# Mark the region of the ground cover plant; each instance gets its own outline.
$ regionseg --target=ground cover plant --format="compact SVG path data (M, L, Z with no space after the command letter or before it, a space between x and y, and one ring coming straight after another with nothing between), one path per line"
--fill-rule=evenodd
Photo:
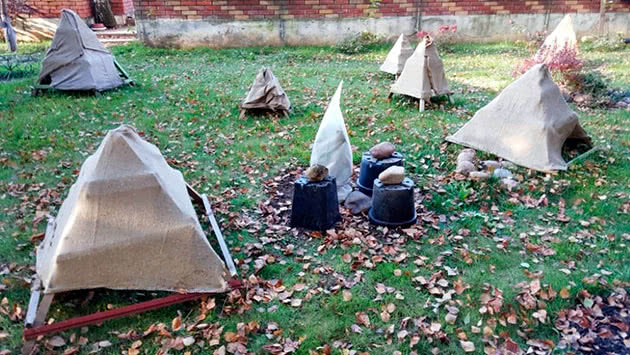
M238 265L245 288L198 302L192 302L47 337L38 341L43 352L72 354L96 351L107 354L201 353L406 354L517 353L530 349L544 353L568 353L577 351L562 333L574 316L564 309L575 308L596 310L613 291L621 300L630 280L630 129L630 110L577 107L581 123L600 150L571 166L569 171L551 175L515 168L520 187L510 192L500 187L499 181L476 182L458 178L453 172L460 147L443 142L512 80L514 67L530 54L526 48L509 43L453 45L443 57L447 77L455 92L455 105L437 101L420 114L414 101L401 97L385 101L393 77L377 71L390 45L372 46L364 52L350 55L325 47L172 50L148 48L135 44L113 48L115 56L140 85L95 95L53 93L31 98L29 88L37 75L0 84L0 353L15 353L21 344L22 324L34 271L35 251L49 215L55 216L86 156L94 152L107 130L124 123L135 125L198 190L208 194ZM366 217L352 217L343 209L344 221L328 233L291 230L286 225L291 182L309 163L310 147L328 101L341 79L345 81L341 102L354 152L355 169L362 153L379 141L390 140L405 155L407 171L417 186L418 224L404 230L370 227ZM239 116L238 104L262 65L272 68L295 107L290 117ZM56 320L149 299L161 293L99 290L75 292L56 299L48 316ZM598 70L612 87L630 90L630 49L596 50L582 52L586 67Z

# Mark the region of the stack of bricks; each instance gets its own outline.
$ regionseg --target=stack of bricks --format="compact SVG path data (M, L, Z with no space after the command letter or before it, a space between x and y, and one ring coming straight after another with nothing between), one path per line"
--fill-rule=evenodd
M155 18L200 19L216 19L239 20L278 18L286 19L303 18L371 17L396 16L406 16L415 15L420 9L423 15L455 15L544 13L549 11L553 13L580 12L599 13L600 0L497 0L493 1L475 0L309 0L134 0L138 17L145 19ZM630 3L618 1L606 8L610 12L630 12Z

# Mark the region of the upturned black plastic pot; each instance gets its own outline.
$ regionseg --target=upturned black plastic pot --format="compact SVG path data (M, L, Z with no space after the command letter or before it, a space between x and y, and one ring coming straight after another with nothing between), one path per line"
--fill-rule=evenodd
M392 227L403 226L407 226L415 223L417 219L414 200L414 189L415 183L406 177L401 184L393 185L385 185L378 179L374 180L374 185L372 201L372 207L368 213L370 221L375 224Z
M321 231L329 229L336 223L341 221L337 194L336 179L328 175L324 180L317 182L311 182L305 177L301 177L295 182L292 202L291 227L297 227Z
M380 160L375 159L369 152L365 152L362 156L359 178L357 182L360 191L369 196L372 195L374 180L378 178L379 174L391 166L403 166L403 155L395 151L392 156L388 158Z

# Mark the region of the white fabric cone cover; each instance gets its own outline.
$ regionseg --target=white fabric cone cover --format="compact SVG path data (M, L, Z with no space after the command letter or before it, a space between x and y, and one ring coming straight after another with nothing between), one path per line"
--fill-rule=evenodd
M550 72L543 63L534 66L509 86L487 105L478 111L473 118L453 135L446 138L448 141L491 153L525 167L541 171L566 170L567 164L562 157L562 146L568 138L588 141L588 137L578 122L578 115L570 109L556 84L552 80Z
M567 14L554 30L545 40L537 54L538 57L546 53L547 57L552 56L554 52L562 50L566 48L572 49L578 52L577 38L575 33L571 16Z
M77 14L70 10L63 9L60 21L49 49L43 61L38 83L47 85L60 90L92 90L103 91L121 86L123 82L115 66L113 57L109 51L103 46L94 33Z
M403 70L401 74L391 88L392 93L400 94L410 96L415 98L428 100L433 96L441 95L450 93L444 72L442 61L438 54L436 46L432 43L427 45L429 38L425 37L421 43L417 46L413 54L405 63Z
M47 294L71 290L99 288L199 292L226 292L229 274L223 262L211 247L200 225L190 199L182 174L169 166L157 148L140 137L133 128L124 125L108 133L95 153L84 161L78 178L61 207L55 221L53 233L47 234L37 250L36 270Z
M246 109L266 109L276 111L289 111L291 106L290 102L286 94L282 88L278 80L270 69L263 67L257 75L250 89L246 98L241 104L241 108Z
M413 51L409 41L405 35L401 34L388 54L383 64L381 65L380 70L394 75L400 74L402 72L404 65L408 58L412 55Z
M342 89L343 80L339 85L327 108L315 138L310 161L311 165L318 164L326 166L329 170L329 175L334 176L336 179L339 202L344 201L347 196L352 190L350 184L352 173L352 151L343 116L340 106L340 97Z

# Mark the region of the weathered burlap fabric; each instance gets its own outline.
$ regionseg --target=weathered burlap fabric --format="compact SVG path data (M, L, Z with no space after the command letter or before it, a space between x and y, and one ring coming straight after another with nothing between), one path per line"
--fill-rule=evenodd
M425 81L427 76L429 80L431 89L434 96L449 94L451 93L445 75L443 63L437 49L437 47L434 42L427 45L425 52L426 64L426 72Z
M408 58L412 55L413 51L409 41L405 35L401 34L388 54L384 62L380 68L381 71L396 75L401 73L403 69L404 65Z
M588 140L585 132L579 124L577 114L570 109L563 97L558 86L554 83L548 70L544 64L537 64L505 89L491 102L476 113L472 119L453 135L446 138L448 141L491 153L525 167L541 171L566 170L568 165L561 156L562 146L568 138Z
M182 174L169 166L157 148L144 140L130 126L122 126L109 132L95 153L84 162L78 178L62 205L55 221L54 233L46 237L38 248L36 268L47 294L70 290L99 288L201 292L221 292L227 290L228 272L223 262L211 247L200 225L188 194Z
M412 55L406 62L401 74L391 88L392 93L400 94L410 96L415 98L428 100L433 96L441 95L450 93L444 72L442 61L438 53L436 47L427 36L417 47Z
M578 47L576 34L574 30L571 16L567 14L550 35L545 40L537 54L539 56L545 54L550 57L554 51L558 51L567 48L577 51Z
M43 61L39 79L40 84L44 84L60 90L96 90L101 91L121 86L123 82L115 66L112 55L100 42L96 36L76 13L70 10L64 9L56 32L50 47Z
M241 104L241 108L246 109L266 109L276 111L289 111L291 107L289 99L280 84L278 80L270 69L263 67L257 75L250 89L246 98Z
M336 177L338 197L340 202L344 201L347 196L352 190L350 184L352 173L352 151L343 116L340 106L340 98L343 82L341 82L338 87L328 106L315 138L311 156L310 164L320 164L326 166L329 170L329 175Z

